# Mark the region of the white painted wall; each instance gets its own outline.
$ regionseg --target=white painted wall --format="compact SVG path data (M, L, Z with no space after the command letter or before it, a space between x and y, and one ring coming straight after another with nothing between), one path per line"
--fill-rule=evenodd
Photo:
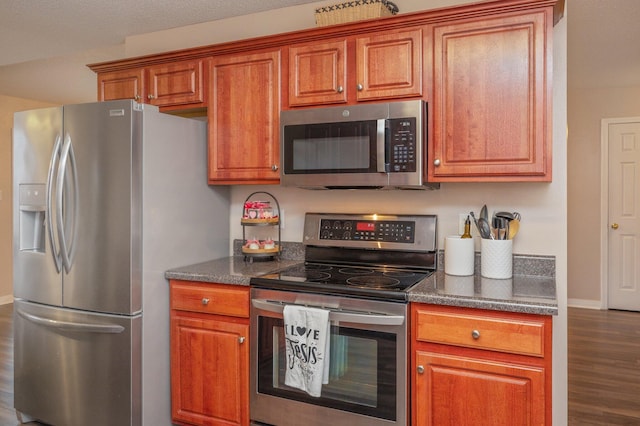
M593 88L583 89L576 88L569 91L568 106L569 139L568 148L568 215L570 219L568 225L568 252L572 254L568 260L568 284L569 304L573 306L600 307L601 291L601 254L599 250L601 246L601 214L600 210L601 188L601 119L606 118L640 116L640 86L634 87Z

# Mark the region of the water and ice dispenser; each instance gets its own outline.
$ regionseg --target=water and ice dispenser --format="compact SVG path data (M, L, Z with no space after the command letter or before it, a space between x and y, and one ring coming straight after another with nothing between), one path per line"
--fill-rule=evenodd
M45 184L19 184L19 202L20 228L19 232L20 248L21 251L31 251L45 253L46 188Z

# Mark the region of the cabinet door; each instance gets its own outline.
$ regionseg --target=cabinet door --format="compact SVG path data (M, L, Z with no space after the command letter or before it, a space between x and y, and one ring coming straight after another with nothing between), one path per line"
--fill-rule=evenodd
M405 31L385 33L356 38L356 80L357 100L367 100L389 98L396 98L422 95L422 29L418 28Z
M544 369L540 367L532 367L502 362L418 351L416 355L415 392L413 404L415 412L416 426L435 426L446 425L469 426L506 426L521 425L540 426L545 424Z
M98 101L104 101L126 99L132 99L142 103L143 95L145 89L144 84L144 68L110 72L100 73L98 76Z
M203 60L193 60L153 66L148 68L147 102L154 105L163 106L199 104L204 102L203 78Z
M289 106L295 106L319 104L342 103L347 102L346 60L347 44L346 40L339 40L293 46L289 48Z
M262 53L230 55L212 58L209 70L210 79L208 116L209 122L209 184L228 184L279 183L279 111L280 107L279 92L280 88L279 67L280 51L271 51Z
M249 420L248 414L249 400L248 392L249 384L249 346L248 341L249 325L245 323L223 321L219 317L203 314L178 314L172 310L171 329L172 418L174 422L198 425L247 425Z
M551 44L552 14L548 11L436 26L434 30L434 61L433 140L429 141L433 161L429 166L429 177L436 181L478 181L551 180L550 126L551 108Z

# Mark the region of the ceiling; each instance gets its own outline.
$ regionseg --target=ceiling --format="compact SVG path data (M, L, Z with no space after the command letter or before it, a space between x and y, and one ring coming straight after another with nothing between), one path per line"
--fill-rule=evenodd
M274 9L314 2L318 0L109 0L1 0L0 5L0 66L70 54L81 51L122 44L127 36L142 34Z
M42 67L60 66L66 55L76 55L123 45L125 37L286 7L316 2L315 0L71 0L0 0L0 94L52 101L56 96L42 93L49 88L42 82ZM565 0L568 35L568 87L640 86L640 0ZM87 53L84 64L102 60ZM402 12L402 0L395 0ZM327 0L326 5L340 2Z

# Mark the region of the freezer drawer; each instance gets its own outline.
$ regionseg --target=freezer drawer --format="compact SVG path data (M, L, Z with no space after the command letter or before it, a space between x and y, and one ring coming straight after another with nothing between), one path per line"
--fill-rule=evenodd
M142 317L107 315L47 306L16 300L14 304L14 405L17 411L52 425L84 426L141 425L141 331Z

